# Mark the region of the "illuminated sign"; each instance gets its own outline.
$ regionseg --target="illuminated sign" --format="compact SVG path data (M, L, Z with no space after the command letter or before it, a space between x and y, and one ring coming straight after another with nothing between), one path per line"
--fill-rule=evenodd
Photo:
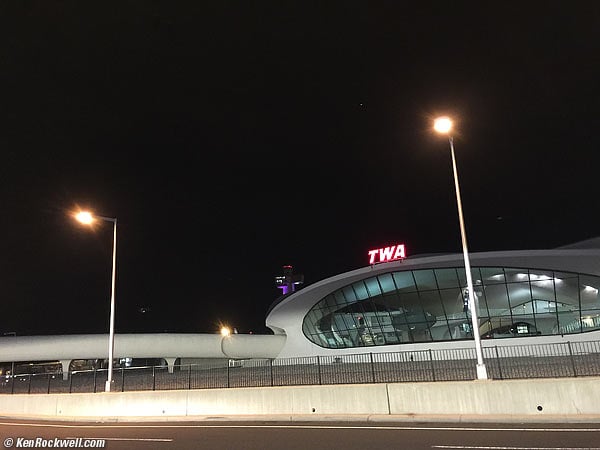
M369 258L369 263L372 264L388 262L405 258L405 248L404 244L395 245L368 251Z

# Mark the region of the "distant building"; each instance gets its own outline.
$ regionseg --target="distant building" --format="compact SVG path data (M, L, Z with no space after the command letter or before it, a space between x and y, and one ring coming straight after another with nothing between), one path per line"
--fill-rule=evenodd
M282 295L286 295L295 292L298 286L302 285L304 282L304 276L300 274L294 274L292 265L284 265L283 268L283 275L275 277L275 280L278 288L282 290Z

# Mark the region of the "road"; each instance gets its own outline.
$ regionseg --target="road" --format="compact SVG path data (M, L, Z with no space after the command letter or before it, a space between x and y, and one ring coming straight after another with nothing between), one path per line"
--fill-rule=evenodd
M488 423L457 424L402 422L260 422L233 422L217 421L141 423L95 423L41 422L0 419L0 441L4 443L0 448L23 448L28 444L41 448L68 444L67 438L82 438L74 444L83 445L93 445L97 448L118 449L208 449L212 450L229 449L253 450L286 449L292 450L335 449L353 450L400 449L416 450L423 449L468 450L474 449L495 450L567 450L600 449L600 422L573 424L558 423L522 424ZM84 439L100 439L104 441L91 441Z

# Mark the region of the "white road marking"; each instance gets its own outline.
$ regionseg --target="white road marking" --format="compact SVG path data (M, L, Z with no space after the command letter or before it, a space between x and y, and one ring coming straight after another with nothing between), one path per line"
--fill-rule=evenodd
M431 448L466 450L476 449L481 450L600 450L595 447L524 447L502 446L470 446L448 445L435 445Z
M166 438L127 438L105 437L99 437L101 438L94 437L94 439L103 439L107 441L131 441L152 442L172 442L173 440L174 439Z
M369 425L361 426L339 425L341 426L323 425L301 425L297 424L275 425L266 424L254 425L216 424L154 424L150 425L144 424L108 424L104 423L94 424L60 424L38 423L0 422L0 425L14 426L60 428L73 428L82 429L89 428L93 429L104 428L163 428L167 429L188 428L242 428L277 429L348 429L395 430L422 431L426 430L441 431L481 431L534 432L600 432L600 428L551 428L515 427L510 428L470 427L447 427L399 426L375 426Z
M174 440L170 438L138 438L116 437L100 437L94 436L93 439L101 439L109 441L137 441L160 442L171 442ZM65 437L65 439L76 439L81 436L76 437Z

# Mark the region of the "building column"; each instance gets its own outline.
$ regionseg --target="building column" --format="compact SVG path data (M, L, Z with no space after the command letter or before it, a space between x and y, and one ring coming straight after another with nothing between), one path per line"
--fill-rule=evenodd
M65 380L65 381L69 379L69 370L70 364L72 360L60 360L61 366L62 366L62 370L63 380Z
M165 359L168 365L168 373L172 374L174 371L174 365L177 358L173 357L166 357Z

